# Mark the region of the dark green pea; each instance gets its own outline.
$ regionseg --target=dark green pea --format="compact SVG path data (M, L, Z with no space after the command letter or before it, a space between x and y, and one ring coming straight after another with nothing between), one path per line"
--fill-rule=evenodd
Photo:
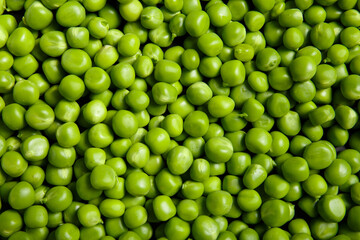
M20 153L13 151L9 151L5 153L4 153L1 159L1 167L4 172L11 177L18 177L22 175L26 170L28 166L28 163Z
M11 207L18 210L27 208L34 204L35 200L35 193L33 188L30 183L23 181L21 181L16 184L11 190L9 194L8 200Z
M101 217L99 209L95 205L89 204L84 204L86 205L82 205L77 211L77 215L80 223L85 227L92 227L98 224L98 223L102 223Z
M21 229L23 225L23 221L21 216L17 211L13 210L4 210L0 215L0 220L1 224L0 231L0 235L3 237L8 237L14 233L20 230L22 230Z

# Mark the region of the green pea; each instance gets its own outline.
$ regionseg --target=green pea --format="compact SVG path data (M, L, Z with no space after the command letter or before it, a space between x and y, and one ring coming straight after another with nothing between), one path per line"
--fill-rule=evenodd
M13 55L18 56L24 56L28 54L34 49L35 43L35 39L31 32L26 28L23 27L19 27L14 30L8 37L6 45L8 49Z
M291 75L292 76L294 81L301 82L302 82L306 81L310 79L315 75L316 71L316 64L312 58L308 56L300 56L293 60L290 65L289 68Z
M269 48L265 48L259 51L256 60L256 66L259 70L264 71L270 71L277 67L280 63L281 59L280 56L276 50L268 47Z
M240 191L237 197L237 202L241 210L248 212L254 211L260 208L262 201L260 196L259 193L254 190L246 189Z
M92 227L98 224L98 223L102 223L101 217L99 209L95 205L91 204L84 204L86 205L82 205L77 211L77 215L80 223L85 227Z
M56 20L61 26L66 27L74 27L80 25L84 20L86 15L86 11L84 7L78 2L67 2L63 4L57 9L56 16Z
M0 235L3 237L8 237L12 235L14 233L20 231L23 225L23 221L21 215L15 210L4 210L0 215L0 220L1 224L0 231Z
M119 58L119 54L114 46L108 45L106 45L99 48L94 57L94 61L95 65L103 69L107 69L113 65Z
M303 15L300 9L292 8L288 9L287 9L280 14L278 20L280 25L284 27L295 27L300 25L303 21Z
M250 189L254 189L262 184L265 180L267 176L267 172L266 171L261 165L257 164L251 164L246 170L243 177L243 183L246 187Z
M155 178L156 186L161 193L166 195L168 196L172 196L178 192L181 186L182 182L182 180L180 176L172 175L169 171L168 169L162 169L156 176Z
M191 36L195 37L199 37L205 33L208 29L210 25L210 20L209 15L205 12L200 10L196 10L189 13L185 19L185 26L186 30L190 35Z
M183 121L179 114L170 114L168 115L167 115L161 123L160 126L167 131L170 137L176 137L180 135L183 131Z
M264 182L264 189L265 193L271 197L277 198L279 199L284 197L288 194L290 187L289 183L286 181L280 176L276 174L272 174L274 175L269 175Z
M310 227L312 234L315 238L331 238L335 236L337 234L338 230L338 224L334 222L330 223L331 222L326 222L318 217L310 222ZM323 229L327 231L322 231L319 229Z
M66 71L71 74L77 75L81 75L85 73L91 66L91 60L89 56L85 51L78 49L67 49L63 54L61 58L61 64L65 71Z
M8 200L11 207L14 209L18 210L27 208L34 204L35 200L35 193L33 188L30 183L23 181L21 181L16 184L11 190L9 194Z
M28 163L20 153L13 151L6 151L1 158L1 167L4 172L11 177L20 177L26 170L28 166Z
M192 230L191 231L194 237L194 238L205 239L217 239L218 235L219 235L219 231L217 223L213 219L208 216L205 215L201 215L197 218L196 218L192 226Z
M294 211L294 207L293 205L278 199L272 199L263 203L261 207L261 217L265 224L272 227L280 227L293 218Z
M170 197L163 195L158 195L154 200L152 204L153 206L153 210L156 218L161 221L166 221L175 216L176 212L176 208Z

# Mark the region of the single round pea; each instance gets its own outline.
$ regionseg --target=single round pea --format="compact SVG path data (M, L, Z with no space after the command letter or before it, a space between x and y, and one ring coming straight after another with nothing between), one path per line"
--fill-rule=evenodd
M205 33L209 28L210 24L210 20L209 15L205 12L200 10L196 10L189 13L185 19L185 27L190 36L197 37L199 37Z
M292 8L288 9L287 9L280 14L278 20L280 25L284 27L295 27L300 25L303 21L303 15L300 9Z
M58 57L60 56L67 50L68 46L66 40L65 34L63 32L59 31L50 31L46 33L40 38L40 48L43 52L52 57Z
M75 146L80 140L80 131L78 127L75 123L71 122L67 122L69 123L65 123L58 127L57 131L56 132L56 138L59 145L66 148Z
M26 160L30 161L39 161L43 159L47 156L49 149L49 143L48 139L41 135L35 135L29 137L24 141L23 142L20 149L22 154Z
M259 70L264 71L270 71L277 67L280 63L281 59L280 56L276 50L272 48L268 47L259 51L256 58L256 66Z
M298 157L291 157L287 159L286 159L284 163L282 164L281 171L285 179L289 181L290 182L300 182L306 180L309 176L309 168L308 164L304 158Z
M251 164L246 170L243 177L243 184L249 189L254 189L261 185L265 180L267 176L267 173L265 168L258 164Z
M314 197L319 197L326 193L327 189L328 191L328 187L327 183L324 178L320 175L316 174L311 174L302 184L302 186L305 192L311 196Z
M303 45L304 41L304 37L302 33L298 28L292 27L293 28L289 28L284 32L283 37L283 43L286 48L292 50L296 50L300 48Z
M13 151L6 151L1 158L1 167L4 172L11 177L20 177L26 170L28 166L28 163L20 153Z
M235 103L231 98L226 96L219 95L211 98L208 103L208 110L211 115L218 118L220 117L224 117L233 111L234 107L235 107Z
M285 197L288 194L290 187L289 183L283 179L280 175L274 174L273 175L269 175L264 182L264 189L265 193L271 197L280 199L281 198Z
M24 27L19 27L14 30L8 37L6 45L8 49L13 55L18 56L24 56L28 54L34 49L35 45L35 39L31 32L26 28Z
M61 58L61 64L65 71L71 74L77 75L79 76L84 74L91 66L91 60L89 56L85 51L78 49L67 49L63 54Z
M233 200L231 196L228 192L220 190L220 191L211 192L206 198L206 206L210 213L216 216L219 216L227 214L230 210L233 203Z
M261 204L262 204L262 200L258 192L254 190L246 189L244 189L240 191L237 197L237 202L241 210L248 212L254 211L260 208Z
M82 205L77 211L77 215L80 223L85 227L91 227L97 225L98 223L102 223L101 217L99 209L95 205L91 204L84 204L86 205Z
M197 45L199 49L200 50L206 55L211 57L216 56L220 53L223 47L223 42L219 36L215 33L204 33L198 40Z
M85 9L80 3L76 2L66 2L57 9L56 16L56 20L61 26L66 27L73 27L77 26L81 24L85 18L86 14L86 10Z
M176 236L176 238L182 239L186 239L190 234L191 230L190 225L189 223L177 217L175 217L171 219L165 224L165 229L164 231L166 236L170 238Z
M25 127L25 116L26 110L20 105L16 103L11 103L3 108L2 113L2 119L4 123L9 129L14 130L19 130Z
M222 27L228 24L231 20L232 15L231 14L229 7L225 4L220 2L217 2L206 9L206 11L210 19L211 24L216 27Z
M103 46L99 46L99 48L94 54L94 61L95 65L103 69L107 69L111 67L119 58L119 54L115 47L110 45L105 45ZM88 47L90 45L89 43Z
M27 208L34 204L35 200L35 193L33 188L30 183L23 181L21 181L16 184L11 190L8 197L8 201L11 207L14 209L18 210Z
M315 75L316 71L316 64L312 58L308 56L301 56L296 58L290 63L289 68L291 75L292 76L294 81L301 82L303 82L309 80Z
M280 118L277 119L277 126L279 130L283 133L288 136L294 136L298 134L300 132L301 128L300 117L297 112L291 111L290 109L290 111Z
M23 225L23 221L20 214L17 211L13 210L4 210L0 216L0 220L1 224L0 231L0 235L3 237L8 237L12 235L13 233L17 232L21 229Z
M141 13L141 18L140 16L141 24L142 26L148 29L154 29L156 28L163 22L164 18L162 11L158 8L151 6L144 8L142 12Z
M310 35L311 41L315 47L316 47L320 50L324 50L329 48L330 47L331 47L334 42L335 38L335 36L332 26L327 23L322 22L314 26L311 30Z
M44 207L40 205L33 205L25 210L24 215L24 222L27 227L32 228L37 228L44 227L47 225L48 219L48 213L45 207Z
M293 212L294 210L294 206L288 203L281 200L275 199L271 199L265 202L264 202L262 206L261 207L261 218L267 226L274 227L279 227L283 225L287 222L292 219Z
M245 137L245 143L248 150L254 153L264 153L268 152L271 146L272 140L271 134L266 131L266 130L259 128L251 128L247 133Z
M208 216L204 215L201 215L197 218L196 218L192 226L192 230L191 231L195 239L217 239L218 235L219 235L219 231L217 223L213 219Z

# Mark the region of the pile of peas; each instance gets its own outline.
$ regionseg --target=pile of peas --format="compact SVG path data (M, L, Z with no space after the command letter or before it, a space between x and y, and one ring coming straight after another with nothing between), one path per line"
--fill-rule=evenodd
M58 0L0 0L0 238L12 240L96 240L186 239L203 240L360 240L360 29L360 0Z

